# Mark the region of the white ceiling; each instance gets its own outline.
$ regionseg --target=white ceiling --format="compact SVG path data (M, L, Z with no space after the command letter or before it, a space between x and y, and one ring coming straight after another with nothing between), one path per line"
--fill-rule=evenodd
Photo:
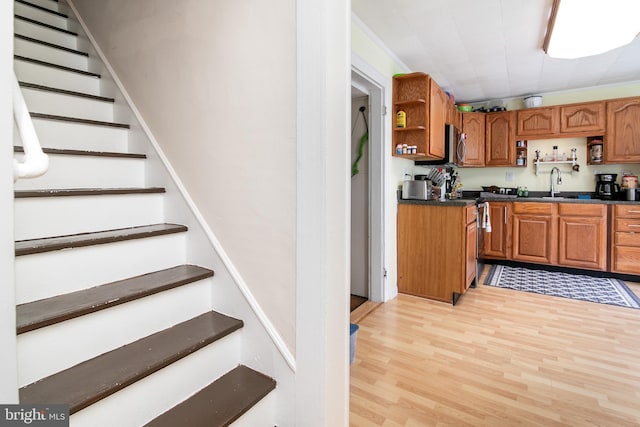
M550 58L541 50L553 0L352 0L352 11L387 47L403 63L412 71L421 71L431 75L441 87L455 96L456 102L475 102L516 97L534 94L613 84L640 80L640 37L627 46L596 56L572 60Z

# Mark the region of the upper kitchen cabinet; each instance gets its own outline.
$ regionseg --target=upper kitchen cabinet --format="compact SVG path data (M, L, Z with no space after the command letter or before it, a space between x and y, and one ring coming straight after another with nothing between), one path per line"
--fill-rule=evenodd
M567 134L580 135L602 135L605 130L606 110L604 101L565 105L558 106L560 119L560 131L565 137Z
M448 106L449 98L433 79L423 73L411 73L393 76L393 155L400 157L416 160L443 159L445 152L445 141L444 130L448 115ZM395 152L398 144L416 147L416 153L399 155ZM400 111L404 112L405 120L404 125L399 126L398 115Z
M532 108L516 111L516 122L517 126L516 135L517 139L538 139L556 137L559 131L559 127L558 112L557 108L551 107L542 107L538 108Z
M503 111L503 112L486 113L485 144L485 166L515 166L515 161L516 157L515 150L515 111Z
M464 148L464 153L456 153L457 162L458 166L471 167L480 167L485 165L485 113L477 112L470 112L466 113L462 113L462 129L466 136ZM464 155L460 159L460 154Z
M616 100L607 101L606 106L607 115L606 128L606 133L604 145L604 155L605 163L640 163L640 97L635 97Z

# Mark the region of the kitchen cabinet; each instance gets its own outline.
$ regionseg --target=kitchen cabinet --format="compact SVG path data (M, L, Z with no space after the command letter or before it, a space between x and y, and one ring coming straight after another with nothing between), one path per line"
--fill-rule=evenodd
M558 203L558 264L563 266L599 270L606 270L607 266L607 204L580 204Z
M559 124L558 109L553 107L541 107L537 108L532 108L516 111L516 139L525 139L536 138L540 139L548 137L551 138L558 134L560 128Z
M621 204L613 206L612 236L611 255L611 271L618 273L632 274L636 275L640 274L640 206Z
M466 133L465 148L465 154L463 159L457 158L458 166L465 167L479 167L485 165L485 113L472 112L462 113L462 131Z
M483 231L482 234L483 245L481 251L483 258L494 259L510 259L511 235L511 208L512 202L496 202L492 201L488 203L489 207L489 214L492 232Z
M475 205L459 206L443 204L411 204L399 203L398 208L398 243L397 247L398 267L398 288L399 292L452 303L465 292L475 279L476 273L476 226Z
M640 163L640 97L636 97L607 101L606 106L607 115L606 126L606 131L603 149L605 163Z
M557 257L557 233L554 219L554 215L556 204L552 203L537 203L513 202L513 238L512 259L518 261L549 264L555 264Z
M487 113L485 127L485 166L515 166L515 118L514 111L506 111L502 112Z
M568 134L575 135L601 135L605 132L606 110L604 101L564 105L558 105L560 122L560 132L564 137Z
M451 101L434 80L424 73L410 73L393 77L393 156L407 158L415 160L443 159L445 153L444 142L444 126L447 119L447 103ZM416 147L417 154L410 154L397 155L395 149L398 144L405 144ZM397 114L400 110L406 113L406 127L397 127Z

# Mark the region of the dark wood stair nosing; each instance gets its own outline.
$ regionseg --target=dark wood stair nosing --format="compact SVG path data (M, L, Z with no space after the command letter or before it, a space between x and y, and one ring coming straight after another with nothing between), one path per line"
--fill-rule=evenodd
M142 187L138 188L84 188L62 189L43 189L21 190L14 190L14 199L25 198L60 197L92 196L113 195L155 194L165 193L166 189L162 187Z
M35 239L20 240L15 242L15 256L21 256L60 250L90 246L158 236L185 232L189 229L185 225L171 224L154 224L152 225L142 226L76 234Z
M146 424L145 427L201 426L227 426L238 419L258 402L276 388L276 381L272 378L243 365L238 366L222 376L190 397ZM201 421L206 419L206 424Z
M62 94L71 96L75 96L94 100L99 101L113 103L116 101L112 98L95 95L74 91L64 89L41 85L36 84L27 82L19 82L20 87L23 88L31 89L50 92Z
M97 78L101 78L100 74L78 69L57 64L32 58L27 57L19 55L14 55L14 59L48 67L57 69L82 75Z
M194 265L180 265L174 267L100 285L91 288L26 303L19 304L16 309L17 335L112 307L208 278L213 277L214 271Z
M84 52L74 49L59 45L34 38L19 34L14 34L14 38L16 38L27 41L32 43L41 44L41 45L71 53L82 56L88 57L90 55L86 52Z
M21 15L15 14L14 13L14 18L36 25L39 25L47 28L53 30L77 37L78 33L41 22Z
M24 0L15 0L16 2L36 9L56 15L63 18L67 19L70 17L69 16L63 13L49 9L39 5L28 2Z
M216 341L243 327L243 321L212 311L198 316L93 358L20 388L19 399L22 404L50 402L70 404L70 415L103 399Z
M32 118L59 121L82 124L109 127L117 128L130 129L130 125L121 123L110 122L78 118L65 116L61 116L48 114L35 112L31 112L30 115Z
M69 155L86 156L105 157L126 158L135 159L145 159L147 158L146 154L140 153L109 152L92 151L69 149L60 149L43 147L42 150L45 154L60 155ZM14 146L14 153L23 153L25 149L21 146Z

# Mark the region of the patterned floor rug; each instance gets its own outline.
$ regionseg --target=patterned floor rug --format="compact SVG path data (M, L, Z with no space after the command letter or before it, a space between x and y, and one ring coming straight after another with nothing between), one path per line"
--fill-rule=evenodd
M620 279L603 278L540 270L534 270L517 267L494 265L489 273L485 284L491 286L574 299L634 308L640 308L640 299Z

